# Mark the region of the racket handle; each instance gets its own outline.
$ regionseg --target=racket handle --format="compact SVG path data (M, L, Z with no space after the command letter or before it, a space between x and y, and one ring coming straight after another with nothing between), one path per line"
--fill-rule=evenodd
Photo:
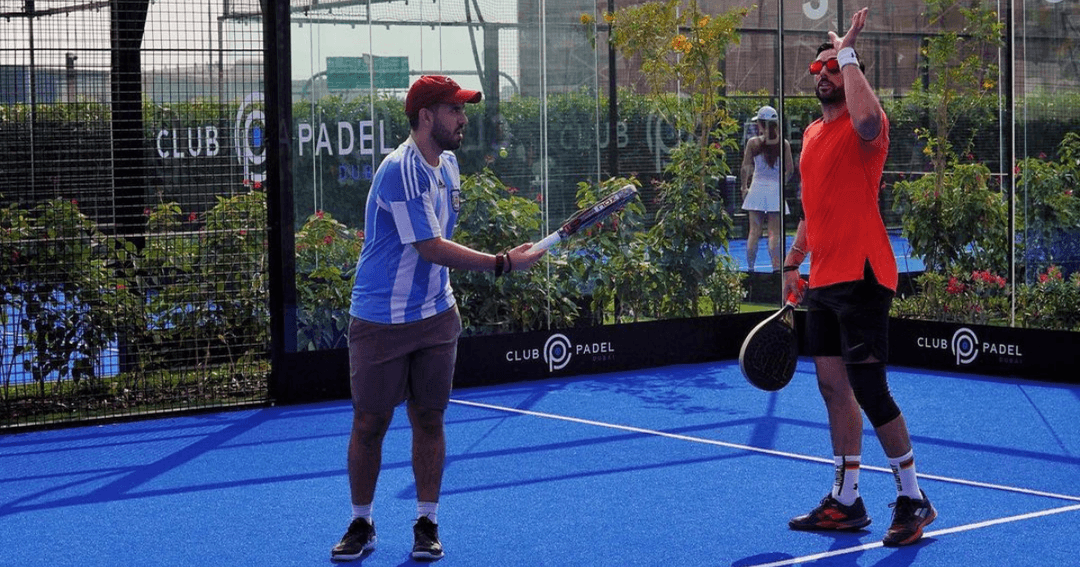
M534 244L527 252L532 253L547 249L556 244L562 239L560 235L557 231L550 234L540 241Z
M794 292L791 292L787 297L786 302L793 307L797 306L798 302ZM797 286L799 291L805 290L808 285L807 281L801 278L799 278Z

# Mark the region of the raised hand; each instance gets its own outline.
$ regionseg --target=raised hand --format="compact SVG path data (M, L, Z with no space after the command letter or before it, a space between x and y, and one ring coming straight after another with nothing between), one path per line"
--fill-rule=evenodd
M868 11L868 7L864 7L852 15L851 26L847 32L842 38L832 31L829 32L829 37L834 47L838 50L846 47L850 47L854 48L857 37L865 26Z

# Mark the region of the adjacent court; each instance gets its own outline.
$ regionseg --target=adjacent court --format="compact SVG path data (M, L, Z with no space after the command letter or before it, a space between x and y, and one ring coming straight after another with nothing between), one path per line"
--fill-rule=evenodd
M880 546L895 496L892 476L868 423L865 428L862 493L873 522L864 532L823 534L788 531L787 519L812 508L829 489L833 475L825 416L808 359L801 360L792 384L771 395L749 387L734 360L458 390L447 414L448 457L439 520L447 555L438 565L681 566L849 565L872 566L1008 565L1014 567L1077 564L1075 533L1080 517L1080 387L893 368L890 382L910 424L923 487L941 514L920 544L896 550ZM351 412L346 400L0 436L0 565L329 565L329 551L343 532L349 517L345 454ZM377 550L353 565L408 566L415 510L407 420L400 410L388 435L374 513L379 539Z

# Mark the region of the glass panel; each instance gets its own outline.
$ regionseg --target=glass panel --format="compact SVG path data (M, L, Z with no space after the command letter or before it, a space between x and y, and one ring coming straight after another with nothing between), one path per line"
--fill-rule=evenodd
M1017 284L1015 319L1019 326L1080 331L1080 200L1075 192L1080 178L1080 119L1077 114L1080 86L1077 71L1080 41L1080 4L1057 0L1026 0L1017 5L1014 44L1016 79L1016 177L1017 189L1016 218L1017 236L1015 280Z
M649 56L611 47L611 17L651 3L523 0L513 5L490 1L466 2L295 4L293 24L294 126L301 348L341 347L351 274L363 231L363 206L372 175L383 157L409 133L400 107L408 85L422 73L449 74L465 87L484 90L484 103L468 107L470 123L458 155L472 200L460 234L473 246L490 252L539 238L616 182L638 182L641 200L617 231L580 236L553 249L543 269L495 284L487 273L454 273L454 281L471 335L722 313L773 307L780 299L767 215L752 226L742 191L753 183L743 164L748 141L763 132L754 118L764 105L777 110L781 137L790 142L794 171L776 196L783 205L781 230L771 231L780 257L790 247L800 212L802 133L822 113L808 65L831 29L846 33L855 6L828 0L758 4L712 0L676 3L671 26L657 39L670 65L691 59L679 42L704 29L700 16L718 20L731 13L738 38L712 60L724 79L719 89L727 123L709 138L722 157L702 196L677 205L676 197L692 195L692 184L672 192L687 173L677 148L704 139L678 117L693 110L696 84L682 76L651 84ZM1061 146L1072 127L1077 6L1067 2L1028 0L1014 12L994 2L958 3L947 0L869 2L870 18L857 46L868 79L889 118L891 144L879 194L879 210L896 255L900 275L894 315L999 324L1050 325L1024 313L1040 276L1067 280L1076 269L1075 200L1063 185L1072 145ZM706 214L696 203L718 204L724 212L710 221L714 234L695 233L688 212ZM499 231L469 224L513 209L530 213L498 217ZM324 266L336 270L334 292L326 291ZM1011 17L1015 41L1005 33ZM528 289L530 300L513 299Z

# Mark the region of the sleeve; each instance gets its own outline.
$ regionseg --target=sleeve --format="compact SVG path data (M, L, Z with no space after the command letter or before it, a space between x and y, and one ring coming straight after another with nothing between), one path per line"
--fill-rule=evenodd
M430 170L416 161L415 156L408 156L400 163L399 174L387 176L388 186L382 188L400 238L401 244L409 244L430 239L443 234L436 214L432 192L432 181Z

